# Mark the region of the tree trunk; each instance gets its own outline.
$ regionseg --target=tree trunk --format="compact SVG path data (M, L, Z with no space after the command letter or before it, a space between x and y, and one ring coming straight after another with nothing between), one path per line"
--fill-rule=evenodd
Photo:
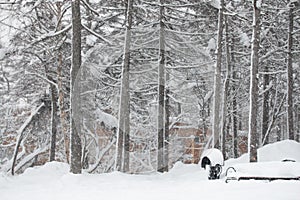
M122 73L121 94L120 101L119 116L119 120L118 124L119 126L117 136L118 136L117 143L115 170L125 172L129 172L129 167L130 135L130 102L129 83L130 61L130 54L131 34L132 20L133 0L127 0L127 12L125 40L123 60Z
M57 69L57 80L58 98L59 114L61 127L61 131L64 139L64 147L66 158L67 163L69 163L69 151L70 147L69 144L70 142L68 134L68 125L66 122L66 109L64 105L64 101L63 82L63 76L62 72L63 64L63 56L61 52L61 50L60 49L58 54ZM57 29L58 31L62 30L62 25L60 20L63 14L62 11L62 3L60 2L56 2L57 12L57 20L59 24L57 25Z
M233 94L232 101L232 122L233 148L233 154L234 158L237 158L238 156L238 120L237 116L238 116L237 110L238 108L237 103L236 88L235 83L238 78L237 76L235 64L235 58L234 53L231 53L231 57L232 71L232 78L234 81L232 85L232 90ZM231 52L234 52L235 37L234 36L232 37Z
M164 166L165 166L164 170L166 173L169 169L169 129L170 121L169 123L170 113L170 105L169 92L170 94L169 88L166 89L165 102L165 130L164 147ZM170 80L169 79L169 75L170 74L166 73L166 81Z
M258 6L258 0L253 0L253 21L252 44L251 61L250 74L250 101L249 116L248 149L250 156L250 162L257 162L258 135L257 132L257 117L258 111L257 113L258 107L257 109L258 101L258 72L259 58L258 51L259 53L260 35L260 9Z
M296 119L297 125L297 133L299 134L295 135L295 140L298 142L300 142L300 106L299 105L295 107L297 108L295 109L296 111L297 121Z
M165 93L165 31L163 17L164 19L164 0L160 0L160 21L159 42L159 58L158 79L158 118L157 131L158 136L157 163L157 171L160 172L164 172L164 131L165 127L164 120L164 114L165 106L164 108L165 99L164 101Z
M234 95L232 103L232 120L233 142L233 154L234 158L237 158L238 156L238 127L237 110L237 102L236 95ZM234 91L235 90L235 86L232 86L232 90ZM233 76L234 79L236 73L234 71Z
M68 134L68 126L66 117L67 117L66 109L64 105L64 96L63 87L62 68L62 60L63 58L61 53L59 53L58 58L57 76L58 94L58 98L59 110L60 118L61 130L64 140L64 147L66 158L67 163L71 162L70 161L69 158L70 152L69 154L70 146L70 140Z
M70 134L70 147L71 151L70 168L70 172L76 174L80 174L82 170L82 164L81 160L82 154L82 150L80 134L81 129L80 110L80 78L81 56L81 27L80 4L80 0L73 0L72 3L72 55L71 78L71 84L70 86L71 90L70 99L71 97L70 114L70 119L71 123L70 128L71 133Z
M45 107L45 104L43 102L38 108L31 112L31 114L23 124L17 131L17 137L16 144L13 155L12 161L11 174L14 175L15 173L15 167L17 160L17 156L19 152L19 149L23 139L24 139L24 132L30 124L34 121L37 114L44 111L41 109Z
M225 17L225 30L226 36L225 34L226 56L226 69L227 67L226 73L226 77L224 83L223 95L222 106L221 134L221 148L223 155L224 159L226 156L226 150L225 146L226 142L226 131L225 133L226 125L227 106L227 95L229 92L229 88L231 72L231 64L230 51L229 36L228 23L228 19L229 18Z
M223 27L223 16L224 4L224 0L220 0L220 6L218 20L218 29L217 50L217 56L215 69L214 76L214 90L213 111L213 126L212 130L213 138L213 144L212 142L213 147L217 147L219 146L220 126L220 114L221 94L220 96L221 90L220 92L221 84L221 72L222 52L222 47Z
M264 77L263 84L263 89L264 93L263 94L262 117L262 127L261 125L262 131L261 129L262 136L262 140L264 140L265 142L262 141L262 145L267 144L269 143L268 136L266 135L268 130L269 124L269 91L268 86L270 81L269 80L269 74L265 73L263 79ZM266 64L265 69L265 71L268 72L268 67ZM266 138L265 140L263 139Z
M57 93L57 88L53 85L51 84L50 88L51 88L51 125L51 137L50 154L50 162L55 160L56 148L57 126L58 124L58 118L57 114L58 109L57 104L58 100Z
M292 64L293 58L292 54L293 38L293 12L294 3L292 3L292 0L290 0L289 19L288 38L288 46L287 65L287 134L289 138L289 139L294 140L294 133L293 114L293 71Z

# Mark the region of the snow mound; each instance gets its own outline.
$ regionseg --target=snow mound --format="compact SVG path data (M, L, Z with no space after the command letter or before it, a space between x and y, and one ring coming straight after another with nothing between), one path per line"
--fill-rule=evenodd
M267 145L259 149L258 150L258 163L249 163L249 154L245 154L239 158L235 159L231 159L225 162L224 172L228 170L227 176L240 177L240 176L263 177L300 177L300 143L290 140L282 141ZM237 171L235 173L233 169L229 168L232 167Z
M283 161L284 159L288 159L293 160L297 162L300 162L300 143L297 142L292 140L285 140L283 141L277 142L272 144L266 145L258 149L258 161L261 162L279 161ZM249 154L247 153L236 159L230 159L225 162L226 167L227 166L239 163L248 163L249 161Z
M59 162L53 161L55 162L49 162L42 166L38 166L31 168L26 169L24 173L20 176L27 177L40 177L48 178L59 177L69 172L69 165L65 163Z
M243 176L258 177L300 177L300 163L298 162L284 162L275 161L271 162L267 162L249 163L243 163L234 165L234 170L235 168L236 172L230 171L227 176L232 176L239 177Z
M292 140L285 140L283 141L267 145L258 150L259 162L274 161L281 161L285 159L290 159L300 162L300 143L297 142Z
M185 181L187 180L192 181L196 181L207 180L207 172L203 169L202 169L200 165L194 164L185 164L181 162L176 162L171 170L167 173L162 174L163 178L167 178L179 181Z

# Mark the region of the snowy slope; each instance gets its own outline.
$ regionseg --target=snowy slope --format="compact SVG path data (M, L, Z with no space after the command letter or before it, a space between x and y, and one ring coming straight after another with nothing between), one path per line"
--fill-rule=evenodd
M163 174L133 175L124 174L117 172L106 174L89 174L75 175L68 173L69 169L68 165L63 163L53 162L40 167L33 168L26 170L24 174L18 176L12 177L5 175L0 175L0 188L1 200L55 200L92 200L96 199L121 200L160 200L209 199L251 200L255 199L274 200L299 200L300 192L300 181L275 181L271 182L253 181L233 181L226 184L223 179L211 181L207 180L206 172L198 165L185 165L181 163L177 163L171 171ZM300 151L294 154L295 150L299 150L300 144L296 143L292 145L289 141L270 146L260 152L271 158L277 159L273 152L268 152L280 147L291 150L292 154L283 156L299 156ZM235 164L242 164L240 159L229 161ZM261 169L266 170L262 165Z

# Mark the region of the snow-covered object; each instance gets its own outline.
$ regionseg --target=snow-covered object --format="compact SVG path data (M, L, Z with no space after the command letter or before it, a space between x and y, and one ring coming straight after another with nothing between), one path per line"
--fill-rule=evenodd
M208 42L208 44L207 49L210 50L215 50L216 48L216 40L213 38L211 38Z
M247 163L240 163L232 166L237 171L235 172L228 170L228 172L227 176L234 177L287 177L285 178L294 177L300 177L300 163L298 162L286 162L275 161L271 162L267 162Z
M213 166L219 165L223 166L224 164L224 159L221 151L215 148L210 148L212 149L208 149L203 152L201 158L201 162L199 163L202 163L203 159L204 159L208 158L210 162L210 165Z
M220 8L220 0L209 0L208 3L209 1L210 5L218 9Z
M246 47L250 47L251 46L251 42L249 37L248 37L246 33L241 33L240 36L241 43Z
M96 116L97 114L97 118L99 122L103 122L104 123L106 127L113 128L118 127L118 122L117 118L116 118L113 116L100 110L101 109L97 109Z
M297 162L300 162L300 145L298 142L291 140L285 140L283 141L282 141L267 145L262 147L258 149L258 162L281 161L279 162L283 161L281 160L288 159L293 160ZM248 163L249 161L249 154L247 153L236 159L230 159L225 162L226 167L227 166L231 166L236 164L237 163Z
M6 53L7 53L6 49L2 48L0 48L0 60L4 58Z

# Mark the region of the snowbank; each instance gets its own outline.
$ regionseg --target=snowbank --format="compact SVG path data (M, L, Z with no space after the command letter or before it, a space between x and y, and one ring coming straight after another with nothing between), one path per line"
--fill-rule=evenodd
M298 162L264 162L260 163L248 163L238 164L234 165L234 169L235 168L237 172L232 175L238 177L242 176L253 177L284 177L289 178L296 177L300 177L300 163ZM228 176L231 176L232 174L229 173Z
M209 181L205 170L201 169L200 165L187 165L180 163L176 163L170 171L162 174L156 173L145 175L132 175L115 172L107 174L90 174L84 173L80 175L70 174L68 164L56 162L52 162L40 167L29 168L21 175L12 177L7 175L0 174L0 188L1 200L51 200L55 199L74 200L95 200L99 199L120 200L152 200L156 199L173 200L180 200L188 198L193 199L203 199L218 200L222 199L239 200L241 199L246 200L261 199L268 200L280 200L284 199L293 200L299 200L300 192L300 181L275 181L271 182L253 181L233 181L226 184L224 179ZM299 163L295 162L288 162L284 163L286 168L277 168L276 163L283 158L290 157L298 160L300 152L299 149L300 145L291 141L285 141L272 145L268 145L260 150L260 157L269 161L255 164L244 163L242 158L230 161L243 167L239 168L247 173L251 170L267 172L264 170L272 168L282 174L294 173L299 172Z
M282 141L267 145L262 147L263 148L258 149L258 161L260 162L277 161L281 161L285 159L291 159L300 162L300 143L297 142L292 140L286 140ZM230 159L226 161L225 162L225 166L227 166L239 163L248 163L249 161L249 154L247 153L236 159Z
M290 140L286 140L271 144L270 144L258 149L258 163L249 163L248 160L249 155L246 154L236 159L231 159L225 162L224 172L230 167L234 167L237 172L232 171L234 170L228 170L229 173L228 176L238 177L242 176L261 177L300 177L300 143ZM287 160L286 163L282 161Z

